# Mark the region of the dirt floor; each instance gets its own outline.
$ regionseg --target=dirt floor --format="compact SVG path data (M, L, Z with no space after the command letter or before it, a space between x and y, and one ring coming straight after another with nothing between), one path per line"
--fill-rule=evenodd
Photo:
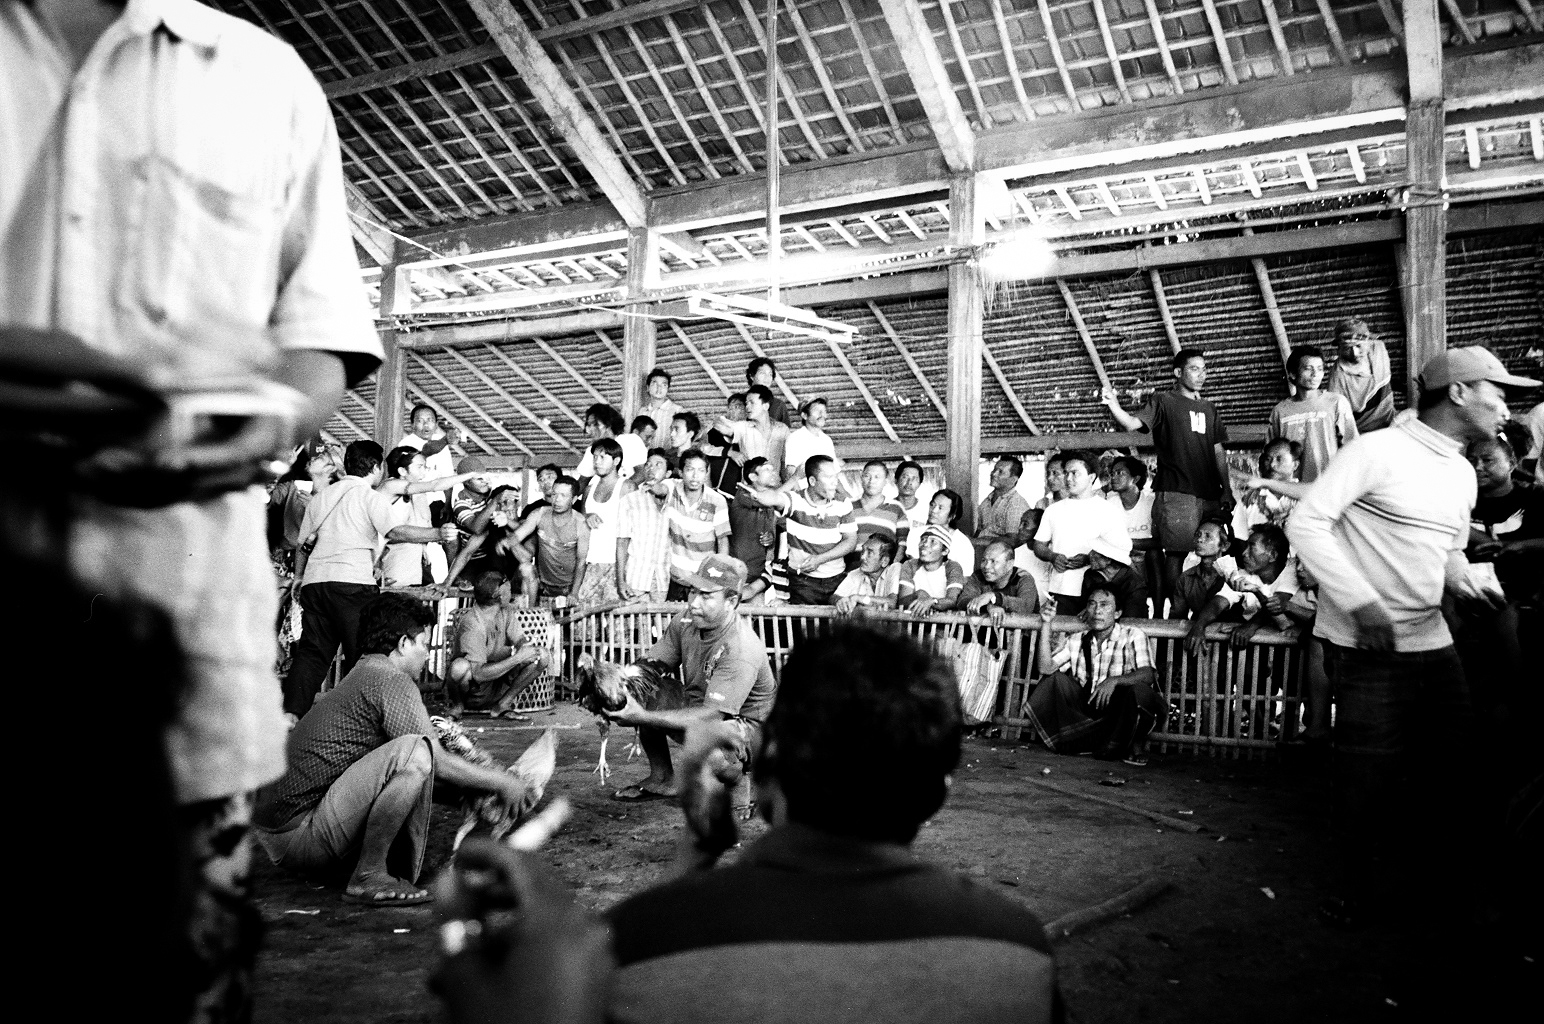
M1045 921L1109 899L1151 879L1169 882L1169 890L1141 909L1060 941L1055 949L1071 1022L1368 1020L1383 1010L1395 936L1377 929L1345 934L1319 925L1314 910L1333 880L1327 777L1311 764L1259 763L1170 754L1141 770L994 740L971 739L949 803L917 841L918 852L1023 902ZM255 992L259 1024L437 1020L437 1004L424 985L436 953L433 908L367 909L343 904L336 889L318 888L279 872L258 853L257 895L268 929ZM567 793L577 813L546 850L552 866L590 908L603 909L651 884L671 857L681 826L678 810L664 803L621 805L592 773L599 748L593 718L565 703L532 723L559 727L558 769L548 794ZM497 757L510 762L541 733L469 717L474 738ZM1049 790L1037 781L1128 803L1202 827L1189 833L1132 812ZM459 810L436 807L429 872L446 860ZM626 762L625 739L611 744L616 780L628 781L645 773L641 761ZM886 784L882 766L876 765L873 786ZM745 832L749 842L765 828L757 822Z

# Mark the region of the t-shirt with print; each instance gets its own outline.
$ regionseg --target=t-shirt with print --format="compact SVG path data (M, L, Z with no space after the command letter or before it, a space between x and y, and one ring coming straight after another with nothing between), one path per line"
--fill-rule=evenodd
M856 536L857 525L852 503L846 499L836 498L818 505L811 501L806 491L787 492L788 509L786 528L789 544L789 565L793 570L814 579L829 579L843 574L845 567L840 559L829 559L805 574L800 567L812 558L825 554L841 544L845 538Z
M672 621L646 657L679 669L689 706L711 707L724 714L764 722L772 706L776 692L776 684L764 644L747 619L737 614L725 625L713 630L698 630L685 614Z
M1134 414L1151 430L1157 455L1157 469L1154 491L1189 494L1207 500L1219 500L1224 483L1218 471L1214 447L1227 441L1227 432L1214 404L1204 399L1190 399L1174 389L1153 394L1146 405Z
M1300 444L1301 450L1299 480L1305 483L1314 481L1340 448L1358 436L1358 427L1349 401L1341 393L1325 391L1307 400L1287 399L1277 404L1270 413L1268 435L1272 439L1280 437Z
M1139 493L1139 497L1135 505L1128 509L1119 493L1113 491L1107 492L1106 498L1119 512L1125 521L1127 533L1132 541L1153 539L1152 512L1154 500L1154 492L1145 488Z
M743 491L737 491L728 504L728 514L730 525L730 554L745 563L748 570L747 579L754 579L760 576L765 563L767 546L762 541L763 534L775 536L778 517L776 510L764 506Z

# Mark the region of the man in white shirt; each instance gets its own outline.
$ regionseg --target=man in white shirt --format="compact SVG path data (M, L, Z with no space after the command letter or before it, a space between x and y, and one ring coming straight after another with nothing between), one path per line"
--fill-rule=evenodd
M1337 774L1337 817L1345 868L1344 891L1320 909L1331 921L1350 926L1385 907L1408 912L1411 936L1437 930L1450 941L1465 911L1461 904L1476 830L1460 818L1475 803L1469 780L1471 714L1463 670L1441 609L1445 591L1460 600L1498 606L1505 600L1497 583L1471 568L1464 553L1476 491L1475 473L1463 454L1468 443L1495 435L1509 415L1503 387L1533 387L1538 382L1511 376L1496 357L1482 348L1458 348L1435 357L1422 369L1419 415L1359 437L1341 450L1295 509L1285 528L1299 558L1319 584L1315 633L1326 645L1326 666L1337 702L1334 732ZM1430 809L1442 807L1443 827L1430 828ZM1449 881L1440 887L1426 884L1439 875Z
M418 404L412 408L409 421L409 430L398 443L398 447L410 447L423 453L425 479L438 479L455 475L456 459L463 454L453 445L440 424L433 408L425 404ZM448 573L448 562L444 548L438 545L430 545L424 549L430 568L431 579L436 582L444 581ZM436 500L435 493L426 492L412 495L409 499L413 506L416 519L424 523L432 522L433 515L432 507ZM453 501L452 493L447 491L442 494L443 507L448 513Z
M1053 566L1048 588L1062 614L1075 614L1082 610L1085 600L1082 592L1083 574L1089 564L1089 553L1095 540L1101 536L1116 536L1126 534L1125 516L1103 498L1097 487L1096 462L1093 456L1080 452L1070 452L1063 455L1069 497L1045 509L1034 538L1033 548L1036 555Z
M411 506L375 490L384 473L384 455L373 441L355 441L345 450L344 477L324 490L308 506L300 527L294 582L303 611L302 636L296 644L291 669L284 681L285 710L299 718L309 709L340 645L344 652L343 674L351 670L358 658L358 625L360 610L380 592L373 572L381 542L430 543L453 540L457 531L453 525L436 528L410 525Z
M789 433L787 426L781 422L771 418L772 395L769 389L755 384L746 391L746 419L742 421L731 420L726 416L721 416L713 423L713 428L726 437L732 438L739 446L746 460L762 456L781 470L784 465L785 446Z
M635 470L647 460L648 451L639 435L627 431L626 423L619 412L613 407L604 403L595 403L587 408L584 419L586 431L592 442L605 438L615 438L622 450L621 466L618 471L624 479L632 476ZM587 449L573 473L576 480L593 476L595 471L591 449Z
M801 405L800 412L803 418L803 426L789 433L785 444L783 473L785 489L803 486L807 460L814 455L823 455L835 461L836 457L833 441L824 429L828 418L828 402L823 398L812 398Z
M134 364L147 386L163 394L233 390L288 403L290 415L253 416L234 437L201 437L154 452L159 465L204 478L251 480L257 467L309 437L329 418L344 390L376 368L382 355L362 291L348 223L337 135L325 96L311 71L289 46L250 23L187 0L36 0L0 4L0 320L3 326L58 331ZM78 502L68 544L72 570L89 591L147 601L168 615L190 672L164 743L199 892L188 892L199 960L184 974L206 979L191 1014L243 1016L252 946L238 934L246 891L248 793L283 773L286 729L274 673L277 596L266 543L263 493L239 484L213 496L147 509Z

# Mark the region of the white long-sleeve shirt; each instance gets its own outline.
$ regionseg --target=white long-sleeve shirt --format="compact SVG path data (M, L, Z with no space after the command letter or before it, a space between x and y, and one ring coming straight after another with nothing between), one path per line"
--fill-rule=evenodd
M1294 510L1285 528L1297 554L1319 583L1319 603L1314 634L1344 647L1359 647L1359 635L1350 612L1375 600L1387 610L1394 629L1394 650L1401 652L1436 650L1451 645L1452 638L1440 611L1449 558L1464 548L1477 491L1475 474L1458 442L1413 418L1359 437L1342 449Z

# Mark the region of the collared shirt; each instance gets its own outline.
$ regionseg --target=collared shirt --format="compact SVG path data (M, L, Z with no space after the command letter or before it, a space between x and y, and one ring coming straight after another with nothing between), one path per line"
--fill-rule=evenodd
M646 657L679 669L689 706L707 706L724 714L764 722L777 692L764 643L746 618L737 614L725 625L714 630L699 630L691 623L689 615L682 614L670 623Z
M845 567L840 559L828 559L806 574L801 568L805 562L838 546L847 538L856 536L857 525L852 503L846 499L836 498L817 505L805 491L786 492L787 510L785 526L789 544L789 566L796 572L817 579L828 579L841 575Z
M659 500L649 490L639 489L624 495L617 521L617 539L629 539L628 555L624 580L629 587L643 592L664 591L669 587L671 551L669 519Z
M316 703L288 735L288 768L281 779L259 792L253 818L258 826L279 831L317 806L333 783L356 761L390 740L409 735L437 736L414 680L392 665L387 655L366 653L337 687ZM430 742L431 752L437 753L438 743Z
M651 401L637 410L635 416L646 416L654 421L658 437L664 437L668 435L674 417L687 411L685 407L668 398L658 403Z
M72 333L89 346L127 358L158 389L247 385L286 349L317 349L343 355L352 381L377 365L381 352L361 286L347 218L338 145L327 101L313 75L289 46L251 24L188 0L131 0L76 73L72 56L25 3L0 3L0 322ZM272 666L277 600L265 537L263 494L254 489L150 510L83 504L71 529L70 560L80 579L104 593L142 598L167 612L189 661L190 683L167 735L168 756L180 801L214 799L255 788L282 772L285 727Z
M1100 641L1092 631L1080 631L1067 634L1052 657L1056 667L1067 672L1085 689L1097 686L1109 678L1121 676L1140 669L1154 667L1148 638L1140 629L1116 622L1106 640Z
M1319 607L1314 634L1344 647L1358 647L1361 638L1350 612L1374 601L1384 606L1393 624L1396 652L1432 651L1452 645L1452 637L1440 610L1449 558L1465 549L1477 488L1474 471L1464 456L1463 445L1413 418L1363 435L1342 449L1295 509L1286 527L1292 546L1319 586Z
M671 488L665 503L665 512L669 521L670 545L670 565L672 578L679 579L681 575L695 573L704 558L717 550L718 539L728 537L731 530L727 502L723 495L705 486L699 493L698 501L688 503L683 483L671 480Z
M1030 511L1029 502L1015 489L1001 495L994 491L981 501L977 515L977 536L983 538L1011 538L1016 536L1025 513Z
M370 585L374 583L374 562L382 540L393 528L409 523L411 506L373 490L367 480L347 475L327 488L308 505L300 533L302 544L315 535L316 545L307 561L303 581L305 585L332 582Z

